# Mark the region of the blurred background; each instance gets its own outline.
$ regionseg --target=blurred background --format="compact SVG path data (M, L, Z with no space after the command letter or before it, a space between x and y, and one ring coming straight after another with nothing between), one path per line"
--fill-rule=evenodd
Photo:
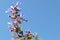
M9 7L10 9L10 7L12 3L15 4L16 4L17 1L20 1L22 3L18 5L20 6L19 7L22 9L21 12L18 13L22 13L25 15L23 17L29 20L27 21L29 22L25 22L19 25L21 28L22 26L23 31L28 30L29 30L33 33L38 33L40 39L43 40L60 40L60 0L0 0L0 40L11 40L11 32L7 31L9 30L7 22L8 24L8 22L12 20L7 16L11 14L9 11L9 13L5 13L5 12Z

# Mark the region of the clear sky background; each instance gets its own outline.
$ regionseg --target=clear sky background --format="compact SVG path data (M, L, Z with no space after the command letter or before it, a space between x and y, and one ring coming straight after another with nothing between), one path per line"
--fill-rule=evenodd
M26 18L30 21L26 22L25 22L20 25L23 29L24 30L29 30L27 29L31 30L32 34L33 32L37 32L39 36L39 38L41 38L43 40L60 40L60 0L0 0L0 40L11 40L11 32L8 31L8 26L7 22L12 20L7 16L11 13L5 13L5 9L6 11L10 6L12 3L13 1L14 5L17 1L21 1L22 3L22 4L18 6L22 8L22 11L20 11L24 14L24 18Z

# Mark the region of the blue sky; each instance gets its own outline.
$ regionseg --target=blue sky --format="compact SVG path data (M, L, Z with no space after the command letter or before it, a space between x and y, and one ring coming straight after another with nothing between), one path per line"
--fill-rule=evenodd
M39 36L39 38L41 38L43 40L60 40L60 0L0 0L0 40L11 40L11 32L8 31L8 27L7 22L12 20L7 16L11 13L5 13L5 9L6 11L10 6L13 1L14 5L17 1L21 1L22 3L22 4L18 6L22 8L22 11L20 11L24 14L24 18L26 18L30 21L26 22L25 22L20 25L23 29L23 30L27 30L27 29L31 30L32 34L33 32L37 32Z

